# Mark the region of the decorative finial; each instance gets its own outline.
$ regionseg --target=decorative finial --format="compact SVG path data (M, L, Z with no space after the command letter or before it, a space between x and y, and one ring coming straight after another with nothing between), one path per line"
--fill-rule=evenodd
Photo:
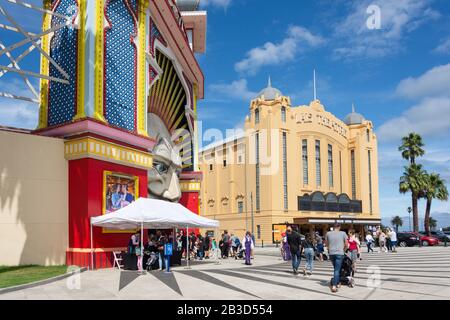
M271 82L271 77L269 74L268 83L268 88L271 88L272 87Z

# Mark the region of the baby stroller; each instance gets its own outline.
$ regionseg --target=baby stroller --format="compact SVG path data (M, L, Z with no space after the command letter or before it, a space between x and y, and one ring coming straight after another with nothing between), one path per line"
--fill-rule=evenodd
M245 250L242 245L241 243L239 246L236 254L235 257L236 260L241 259L245 259Z
M158 267L159 261L157 256L156 253L152 252L151 254L150 252L150 257L147 261L146 266L147 271L151 271L157 269L158 269Z
M341 268L340 273L340 285L345 285L351 288L355 287L354 273L353 266L353 262L350 257L346 254L344 257Z

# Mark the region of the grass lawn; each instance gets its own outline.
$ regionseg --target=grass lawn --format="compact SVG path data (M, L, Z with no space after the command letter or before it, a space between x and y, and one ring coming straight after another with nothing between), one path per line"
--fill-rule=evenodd
M66 273L67 266L48 266L50 267L31 265L26 265L22 266L0 266L0 288L4 288L19 285L30 283L37 281L43 280L57 276Z

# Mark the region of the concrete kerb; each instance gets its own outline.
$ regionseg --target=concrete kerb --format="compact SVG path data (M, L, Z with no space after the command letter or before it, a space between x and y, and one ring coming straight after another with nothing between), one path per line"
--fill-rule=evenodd
M77 272L75 271L67 273L61 275L46 279L26 284L15 286L0 289L0 295L3 294L22 290L39 286L62 280L71 276L75 274ZM88 270L88 268L84 267L79 269L80 273L84 272Z

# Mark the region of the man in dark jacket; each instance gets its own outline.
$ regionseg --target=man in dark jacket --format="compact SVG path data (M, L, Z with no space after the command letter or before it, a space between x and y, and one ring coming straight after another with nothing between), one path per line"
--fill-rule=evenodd
M297 232L292 230L292 227L288 226L286 230L287 242L288 242L292 257L292 265L294 274L297 275L301 260L302 250L302 245L301 247L302 239L301 235Z

